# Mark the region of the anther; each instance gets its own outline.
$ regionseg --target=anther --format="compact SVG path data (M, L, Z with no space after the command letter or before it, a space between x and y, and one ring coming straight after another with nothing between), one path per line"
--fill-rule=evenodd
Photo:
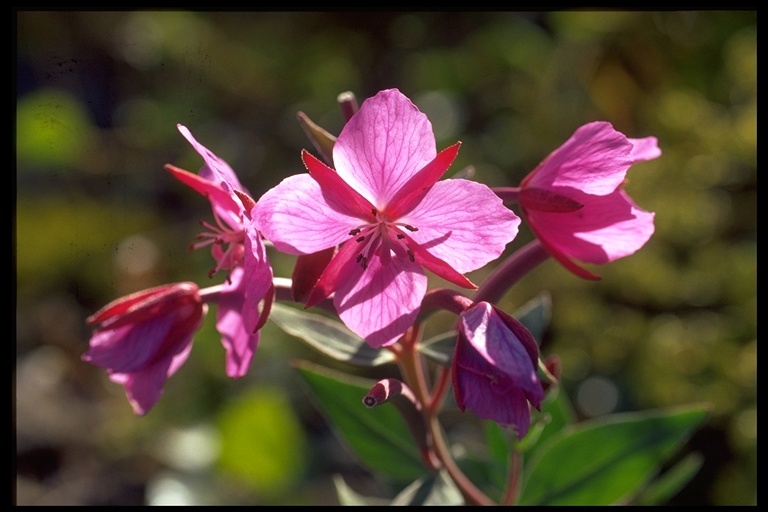
M356 242L362 242L364 241L366 237L364 236L359 236L361 237L356 238Z
M418 229L418 228L405 224L403 224L403 228L404 227L410 231L414 232L419 230Z
M349 233L350 236L353 236L358 234L362 231L358 228L354 228L356 229L352 229Z
M408 251L407 249L407 254L411 262L415 262L415 260L413 252L409 249Z

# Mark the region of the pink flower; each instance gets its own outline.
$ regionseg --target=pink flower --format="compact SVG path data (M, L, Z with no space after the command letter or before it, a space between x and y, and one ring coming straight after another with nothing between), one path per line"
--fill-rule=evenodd
M305 151L302 156L309 173L289 177L262 196L251 212L263 234L280 251L298 255L312 254L342 244L314 286L305 307L310 307L333 293L333 302L342 321L374 347L391 345L413 324L427 287L426 269L455 284L470 288L475 287L463 274L481 267L499 256L516 234L520 221L487 186L461 179L439 180L458 154L459 142L438 154L430 122L399 90L389 89L367 100L345 126L332 148L336 171Z
M538 349L533 337L520 322L487 302L480 302L462 312L459 321L459 334L453 360L452 374L454 393L457 405L462 411L469 409L482 418L494 421L502 425L514 427L520 440L526 435L530 422L529 404L538 409L544 395L543 387L537 375L538 359Z
M634 253L646 243L654 231L654 214L638 207L626 193L623 187L626 173L633 163L658 158L661 154L656 138L630 139L614 129L609 122L592 122L581 127L559 148L553 152L521 182L519 201L527 221L538 238L556 260L578 276L591 279L600 278L575 263L574 259L593 264L603 264Z
M166 285L134 293L112 302L87 319L90 325L99 325L90 341L90 348L83 356L83 360L105 368L112 381L122 384L125 388L128 399L136 414L144 415L160 398L166 379L175 373L187 359L191 348L193 334L200 326L206 311L197 286L193 283L185 282Z
M249 208L254 204L247 191L240 183L236 175L229 165L197 141L186 127L179 123L178 129L194 148L204 159L205 164L197 175L166 163L165 168L179 180L204 196L211 202L216 226L206 222L200 223L209 230L196 236L201 241L192 245L193 250L212 245L212 254L217 263L216 267L210 272L210 277L220 270L229 270L242 263L244 258L250 258L254 255L244 253L245 230L257 230L248 219ZM258 244L263 244L259 239Z
M250 210L254 203L230 166L197 141L185 126L178 124L178 129L202 157L205 163L198 176L168 164L165 168L181 181L208 198L211 203L216 225L202 223L210 230L197 236L203 240L192 247L197 248L212 245L212 253L218 264L210 273L210 277L220 270L231 270L225 289L219 300L218 320L217 327L223 337L222 342L227 350L227 376L240 377L246 373L259 341L259 330L266 321L273 298L273 274L259 230L250 217ZM259 314L259 305L263 300L264 304Z

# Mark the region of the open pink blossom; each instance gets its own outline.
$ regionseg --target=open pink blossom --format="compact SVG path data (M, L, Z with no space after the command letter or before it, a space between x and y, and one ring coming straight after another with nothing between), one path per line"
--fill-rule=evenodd
M89 324L98 326L90 341L90 348L83 356L83 360L106 369L112 381L122 384L136 414L143 415L157 402L161 395L165 381L183 365L191 350L193 334L201 325L206 309L196 284L186 282L166 285L134 293L111 302L88 319Z
M452 365L453 390L457 405L462 411L469 409L482 418L513 427L521 440L527 434L530 422L530 405L538 409L544 396L544 391L537 374L538 360L538 348L533 337L520 322L487 302L480 302L460 313L459 333Z
M307 152L303 152L302 158L309 173L289 177L262 196L251 212L263 234L280 251L298 255L313 254L342 244L314 286L306 303L307 308L331 294L341 320L374 347L391 345L413 324L427 287L426 269L455 284L471 288L475 286L462 274L479 268L500 255L508 242L516 236L520 219L485 185L461 179L439 180L457 156L459 142L437 154L431 123L399 90L389 89L366 100L342 130L333 147L335 171Z
M193 250L212 245L212 254L217 263L216 267L211 271L210 276L221 270L229 270L242 263L244 258L250 258L255 255L244 253L244 242L246 229L255 230L248 217L248 211L253 203L246 188L241 185L235 173L227 163L198 142L186 127L179 123L178 129L202 157L205 163L197 175L169 164L165 167L172 175L207 198L211 204L216 225L205 222L200 223L208 230L196 236L200 241L192 245ZM263 244L259 239L258 244Z
M580 127L565 143L552 153L521 182L519 200L525 218L540 241L555 259L580 277L595 279L600 278L576 264L573 260L596 264L604 264L634 253L646 243L654 231L654 214L638 207L627 194L623 187L626 174L632 164L661 156L656 137L632 139L615 130L609 122L593 122Z

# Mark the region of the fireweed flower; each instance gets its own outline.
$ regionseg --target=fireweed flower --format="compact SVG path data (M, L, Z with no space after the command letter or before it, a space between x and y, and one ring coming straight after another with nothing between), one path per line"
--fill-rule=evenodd
M459 142L437 154L434 134L427 118L398 90L390 88L366 100L343 128L333 147L335 171L305 151L301 155L309 173L288 177L261 197L251 212L263 234L278 250L292 254L313 254L342 244L315 284L306 303L306 308L333 294L333 302L342 321L375 348L392 344L414 323L427 287L426 269L455 284L470 288L475 286L462 274L476 269L497 258L516 235L520 219L485 185L461 179L437 180L445 173L458 152Z
M259 230L250 217L250 210L254 203L245 187L241 185L235 173L228 164L198 142L186 127L179 124L178 129L202 157L205 163L197 175L168 164L165 168L182 182L209 199L217 226L202 222L208 230L197 237L201 241L192 245L194 249L212 245L212 254L218 265L209 273L209 278L220 270L232 270L227 280L232 290L239 290L240 295L235 294L227 295L226 302L220 302L218 329L223 336L223 342L228 351L227 374L231 377L241 377L247 370L259 340L258 330L266 321L273 298L273 274ZM242 310L238 314L232 309L236 303ZM236 269L241 267L244 273L234 275ZM264 304L259 315L259 305L263 300ZM227 312L222 320L222 310Z
M134 293L111 302L87 319L89 324L98 326L90 341L90 349L82 356L83 360L106 369L111 380L124 386L128 399L136 414L144 415L160 398L166 379L175 373L185 362L191 350L193 334L201 325L207 306L203 303L197 284L185 282L166 285Z
M250 221L248 214L253 202L246 188L241 185L235 173L227 163L198 142L186 127L179 123L178 129L203 159L205 164L197 175L169 164L164 167L175 177L207 198L211 202L216 226L201 220L201 224L208 230L196 236L200 241L195 243L190 247L197 249L211 245L212 254L217 263L216 267L210 272L210 277L221 270L229 270L241 264L245 258L259 257L243 251L246 230L255 231L256 227ZM269 267L265 259L264 272ZM259 238L256 245L263 245Z
M537 375L538 357L538 348L533 337L520 322L487 302L480 302L461 312L458 326L459 334L452 364L452 374L454 394L458 406L462 411L469 409L480 417L514 429L521 440L527 433L530 422L529 404L538 409L544 396L543 387Z
M539 240L554 258L578 276L591 279L600 278L575 263L573 259L595 264L604 264L634 253L646 243L654 231L654 213L639 208L626 193L623 187L626 173L632 164L661 156L656 137L632 139L615 130L609 122L592 122L581 127L561 146L553 152L521 182L518 199L524 216Z

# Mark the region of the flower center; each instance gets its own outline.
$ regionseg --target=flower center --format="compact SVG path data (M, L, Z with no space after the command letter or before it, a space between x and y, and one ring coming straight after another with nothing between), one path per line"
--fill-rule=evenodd
M372 222L362 224L353 229L349 233L362 248L356 260L365 270L372 255L378 253L383 265L389 264L393 253L398 256L407 256L412 263L414 259L413 252L408 248L404 240L405 236L403 229L413 232L418 231L416 227L400 222L392 221L384 214L374 209L371 211L373 218Z
M228 270L233 268L242 262L244 253L244 231L242 228L236 229L225 225L214 209L214 218L216 222L215 226L206 221L201 220L200 224L208 230L198 234L194 237L199 241L192 244L189 249L194 250L213 245L212 250L213 257L217 261L217 265L208 273L209 278L213 277L216 273L223 269Z

